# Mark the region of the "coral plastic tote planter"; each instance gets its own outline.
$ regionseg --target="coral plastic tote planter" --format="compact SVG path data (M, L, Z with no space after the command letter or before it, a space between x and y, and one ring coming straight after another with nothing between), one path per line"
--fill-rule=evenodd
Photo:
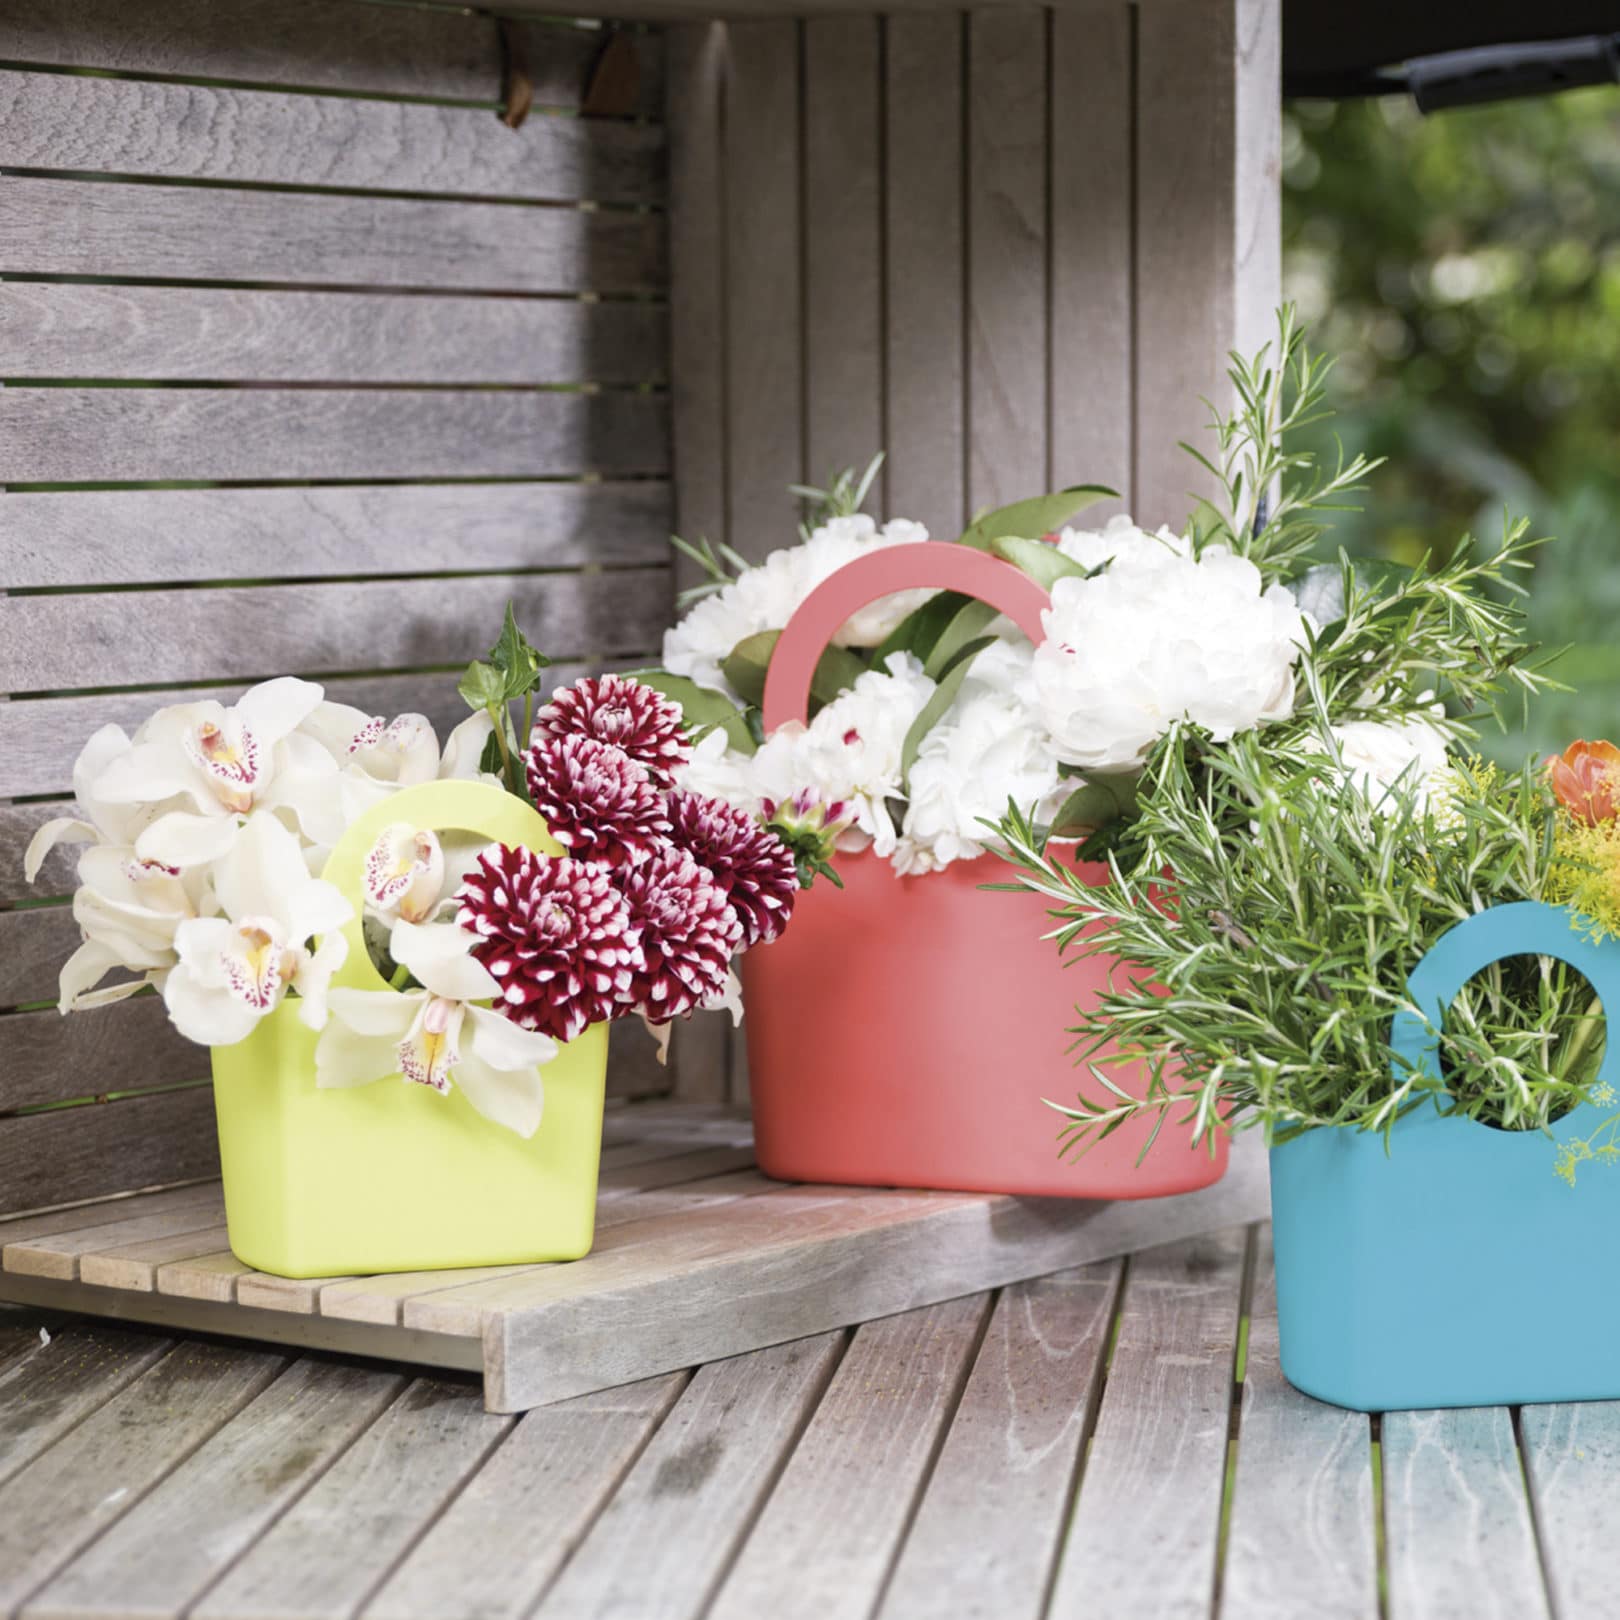
M1271 1173L1281 1364L1288 1379L1306 1393L1342 1406L1367 1411L1620 1398L1620 1298L1596 1257L1620 1219L1620 1167L1590 1160L1571 1186L1553 1172L1560 1147L1588 1139L1615 1111L1588 1101L1552 1126L1555 1143L1539 1132L1509 1132L1423 1107L1395 1124L1387 1150L1379 1133L1318 1128L1272 1150ZM1525 901L1494 908L1463 921L1440 938L1410 976L1411 997L1438 1030L1444 1010L1472 976L1503 957L1529 952L1561 959L1586 976L1606 1010L1620 1005L1620 945L1578 935L1564 909ZM1437 1064L1437 1042L1409 1012L1397 1018L1391 1043L1408 1063ZM1620 1050L1609 1043L1598 1080L1620 1081Z
M370 1273L579 1258L592 1244L605 1086L607 1024L593 1024L544 1068L545 1102L540 1127L528 1141L480 1116L454 1086L447 1096L397 1078L354 1088L317 1089L314 1034L298 1020L295 1007L283 1002L244 1042L213 1050L214 1087L230 1245L237 1258L259 1270L292 1277ZM372 809L345 832L323 874L355 904L355 918L345 927L349 953L333 983L363 989L386 989L361 938L361 866L382 829L404 820L424 828L462 830L557 857L565 854L534 810L501 789L478 782L445 781L405 789Z
M984 892L978 885L1006 880L1006 865L992 854L924 876L898 876L887 862L866 852L837 862L844 889L822 882L800 896L790 931L743 959L750 1083L759 1164L771 1175L793 1180L1114 1199L1179 1193L1215 1182L1226 1169L1226 1142L1212 1156L1165 1131L1138 1166L1151 1125L1127 1125L1067 1166L1056 1153L1057 1119L1042 1099L1070 1096L1076 1083L1065 1031L1077 1002L1098 996L1111 965L1091 959L1064 966L1050 940L1044 904L1037 896ZM929 542L872 553L846 566L810 594L784 630L771 659L764 697L765 728L805 718L811 674L824 647L849 616L881 596L922 587L962 591L997 607L1038 643L1047 594L1017 568L967 546ZM1138 1071L1103 1057L1113 1079L1132 1090Z

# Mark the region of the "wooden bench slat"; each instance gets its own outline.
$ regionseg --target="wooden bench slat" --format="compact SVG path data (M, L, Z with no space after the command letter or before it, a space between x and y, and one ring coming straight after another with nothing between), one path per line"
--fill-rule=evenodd
M1002 1293L878 1613L887 1620L1039 1620L1072 1508L1071 1488L1104 1364L1122 1266L1115 1260L1011 1286Z
M667 310L659 304L551 298L514 299L126 285L107 286L13 282L0 286L0 375L20 379L46 378L400 384L540 384L656 382L667 378Z
M9 167L187 180L259 183L550 201L588 199L610 203L653 203L663 200L664 134L658 126L538 114L514 132L486 110L443 106L0 69L0 143Z
M0 396L0 480L11 484L126 481L577 476L584 473L658 475L667 470L666 403L660 395L616 391L594 394L547 392L8 388Z
M1612 1603L1614 1583L1611 1531L1620 1507L1620 1403L1610 1401L1548 1406L1524 1406L1520 1414L1523 1454L1536 1516L1535 1520L1554 1614L1568 1618L1602 1615Z
M1508 1410L1501 1407L1386 1413L1382 1420L1383 1497L1390 1614L1500 1616L1514 1620L1551 1619L1520 1456Z
M635 212L231 189L0 176L0 274L152 278L544 293L663 293L665 224L660 216Z
M1342 1410L1305 1396L1286 1382L1280 1364L1270 1223L1262 1228L1257 1251L1229 1535L1221 1604L1223 1620L1293 1620L1302 1613L1325 1620L1377 1620L1379 1609L1370 1425L1364 1414Z
M436 666L450 669L484 653L509 601L532 642L566 659L594 652L626 655L655 649L668 614L671 584L667 567L598 574L517 575L167 591L0 597L0 691L63 690L79 685L255 680L287 670L314 668L334 672Z
M499 103L502 83L501 44L494 18L457 11L386 7L319 0L164 0L165 27L153 28L150 13L123 0L9 0L0 21L0 55L15 61L122 72L238 80L382 95L402 95ZM518 33L541 106L578 105L602 42L598 30L519 23ZM662 104L664 51L658 33L633 36L642 76L637 111L657 116Z
M8 1014L0 1022L7 1060L0 1074L0 1111L111 1093L144 1091L160 1086L207 1080L211 1071L208 1051L184 1039L169 1021L161 998L148 993L121 1003L81 1010L67 1019L54 1009ZM21 917L46 915L24 912Z
M159 1211L126 1217L100 1225L34 1238L5 1240L0 1251L5 1272L66 1280L78 1277L81 1258L100 1248L197 1232L217 1225L223 1220L223 1201L217 1183L175 1191Z
M199 1186L187 1186L103 1199L37 1214L12 1217L0 1220L0 1251L9 1243L57 1235L107 1225L120 1218L135 1219L148 1214L162 1212L199 1195Z
M701 1367L536 1611L539 1620L597 1620L612 1613L644 1620L679 1620L697 1612L733 1552L821 1396L843 1349L843 1335L831 1333Z
M228 1247L228 1231L223 1223L169 1236L124 1243L82 1255L79 1261L79 1277L85 1282L95 1286L155 1293L157 1270L170 1262L214 1255Z
M123 1620L127 1615L176 1615L228 1566L399 1397L407 1382L403 1376L365 1364L301 1358L157 1484L32 1600L29 1611L39 1617ZM216 1396L213 1410L222 1417L232 1416ZM181 1355L201 1349L187 1344Z
M1213 1592L1246 1232L1233 1230L1186 1240L1131 1257L1117 1338L1091 1446L1082 1475L1073 1526L1060 1560L1049 1613L1056 1620L1096 1614L1205 1615ZM1145 1525L1154 1526L1152 1556L1144 1556L1138 1536Z
M992 1303L989 1295L975 1295L866 1324L859 1328L710 1611L714 1620L751 1620L781 1605L783 1592L792 1592L786 1611L833 1620L866 1620L882 1592L943 1431L950 1421Z
M572 1552L685 1387L688 1375L679 1373L585 1396L527 1414L364 1609L365 1620L441 1620L448 1614L523 1616Z
M216 1303L229 1303L234 1300L237 1282L241 1277L252 1274L252 1269L239 1260L222 1244L216 1252L185 1258L159 1266L156 1273L156 1292L181 1298Z
M485 1414L475 1383L434 1379L416 1381L251 1548L191 1612L199 1620L260 1620L271 1613L281 1620L346 1620L512 1428L514 1419Z

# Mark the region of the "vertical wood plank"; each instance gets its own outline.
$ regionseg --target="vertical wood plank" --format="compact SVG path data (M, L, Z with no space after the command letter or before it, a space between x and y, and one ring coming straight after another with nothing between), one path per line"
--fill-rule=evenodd
M952 540L966 524L963 167L964 160L963 18L951 13L890 16L885 22L885 326L886 512L923 522L935 537Z
M1001 1296L881 1608L879 1620L1040 1620L1052 1570L1072 1506L1070 1491L1102 1369L1121 1271L1120 1261L1110 1261L1007 1288Z
M1600 1620L1614 1608L1613 1526L1620 1511L1620 1402L1593 1402L1552 1406L1525 1406L1520 1414L1523 1450L1554 1612L1563 1620Z
M709 1620L752 1620L766 1612L787 1620L866 1620L883 1589L943 1426L949 1421L991 1302L981 1294L866 1324L857 1333L711 1611Z
M880 22L875 16L816 18L804 24L804 176L806 471L815 484L845 467L863 468L882 447L882 281L880 85Z
M1080 1489L1074 1523L1062 1558L1049 1612L1052 1620L1075 1620L1096 1615L1153 1615L1155 1620L1207 1620L1212 1599L1246 1233L1240 1228L1155 1249L1132 1258L1113 1359Z
M1228 1545L1221 1605L1222 1620L1290 1620L1307 1613L1315 1620L1376 1620L1379 1613L1370 1426L1367 1417L1313 1400L1289 1386L1280 1367L1270 1224L1262 1230L1257 1254Z
M1050 489L1087 481L1119 489L1123 499L1089 508L1084 520L1089 527L1130 506L1132 462L1133 319L1132 312L1132 183L1135 74L1133 8L1119 0L1093 9L1054 9L1051 15L1051 317L1049 461L1045 483Z
M1211 0L1196 6L1138 7L1136 270L1137 301L1136 502L1140 521L1180 525L1189 507L1188 492L1207 493L1202 476L1177 444L1202 439L1207 414L1199 396L1223 403L1230 395L1224 377L1229 350L1252 351L1271 334L1271 314L1280 299L1280 0Z
M1550 1615L1522 1467L1509 1411L1503 1407L1385 1414L1381 1425L1390 1620L1533 1620Z
M794 541L795 509L786 487L803 479L803 295L801 259L800 29L791 21L733 23L725 119L726 208L727 541L753 560Z
M968 235L968 505L973 512L1042 492L1047 476L1048 199L1047 192L1047 25L1044 11L1012 9L969 14L967 231Z

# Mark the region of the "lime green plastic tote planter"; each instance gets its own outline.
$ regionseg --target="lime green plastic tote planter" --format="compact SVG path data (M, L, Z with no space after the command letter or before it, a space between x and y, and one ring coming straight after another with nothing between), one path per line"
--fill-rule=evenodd
M592 1245L605 1085L608 1026L593 1024L543 1069L544 1118L528 1141L480 1116L456 1087L446 1096L396 1077L353 1088L318 1090L315 1066L317 1035L298 1020L296 1004L283 1003L241 1044L212 1050L214 1085L229 1240L236 1258L258 1270L290 1277L356 1274L574 1259ZM438 831L459 830L555 856L565 855L534 810L501 789L477 782L435 782L403 790L358 819L335 848L323 875L353 902L355 917L344 929L350 952L333 985L386 990L364 946L361 929L363 862L382 829L401 820Z

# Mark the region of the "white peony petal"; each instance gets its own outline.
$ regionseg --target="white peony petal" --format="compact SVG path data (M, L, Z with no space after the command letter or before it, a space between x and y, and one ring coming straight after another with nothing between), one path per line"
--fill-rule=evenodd
M208 865L223 858L235 844L240 825L234 815L202 815L175 811L161 817L138 836L134 850L141 860L182 871L194 867Z
M45 859L62 842L79 843L95 842L101 836L96 826L89 822L71 817L62 817L46 822L39 827L30 841L25 852L23 868L25 880L30 884L34 882Z
M453 1071L453 1080L476 1111L491 1122L510 1130L526 1140L533 1136L543 1117L544 1088L539 1069L500 1070L491 1066L478 1055L463 1052Z
M235 715L265 749L272 748L313 714L324 698L324 690L319 684L289 676L283 676L259 684L244 694L234 706Z

